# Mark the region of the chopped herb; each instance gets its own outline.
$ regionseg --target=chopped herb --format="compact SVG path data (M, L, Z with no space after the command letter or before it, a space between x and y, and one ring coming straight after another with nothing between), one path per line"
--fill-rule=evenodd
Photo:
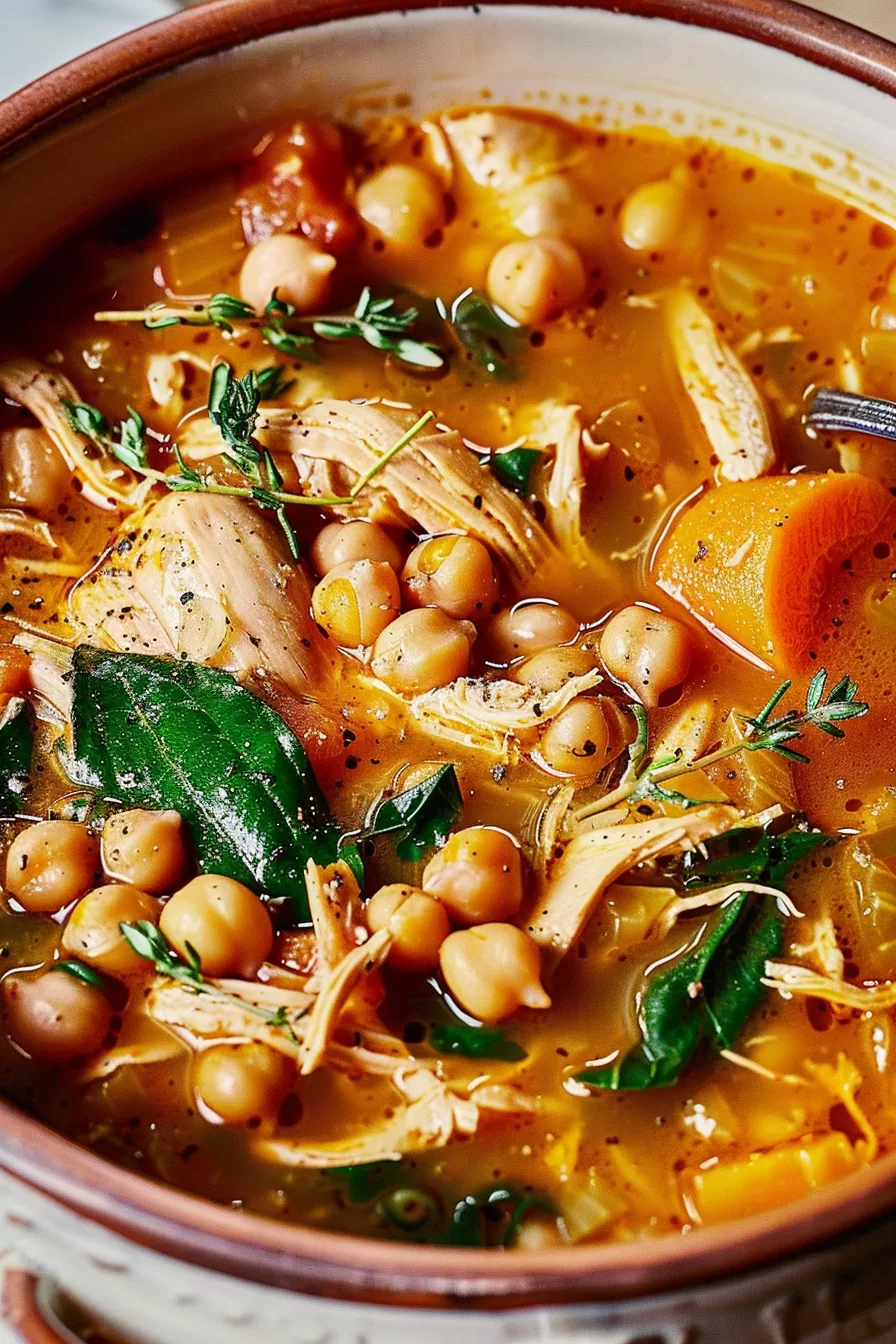
M520 1045L511 1039L499 1028L477 1027L458 1022L432 1026L428 1043L440 1054L454 1054L470 1058L517 1062L527 1058L527 1051Z
M531 479L533 471L543 458L541 450L519 447L495 452L480 459L482 463L490 468L494 476L504 485L524 498L528 498L531 493Z
M284 395L287 390L293 386L294 380L289 379L283 366L274 364L259 370L256 376L256 380L260 401L273 401Z
M508 353L516 342L517 332L500 318L486 298L472 289L468 289L454 300L449 311L444 304L439 304L441 315L449 322L458 341L470 352L477 363L494 378L505 381L515 377Z
M401 793L379 803L368 826L354 839L358 841L388 834L396 835L396 852L400 859L411 862L421 859L427 850L444 845L463 808L463 801L454 765L448 764L440 768L426 779Z
M802 739L804 730L813 728L840 740L845 734L839 723L868 714L868 704L857 700L858 686L845 675L824 695L827 678L826 669L819 669L808 686L805 707L802 711L790 710L777 717L772 717L780 702L792 686L789 679L780 685L763 708L754 716L737 715L744 727L742 740L686 761L680 751L658 760L650 760L648 754L648 718L642 706L635 704L625 706L636 719L637 735L628 752L628 764L618 787L600 798L580 808L574 815L579 822L624 802L633 804L643 800L666 801L684 807L697 806L699 801L663 787L663 782L703 769L744 752L769 750L791 762L808 764L811 758L787 744Z
M21 810L23 798L29 782L33 749L32 716L30 708L24 699L12 702L0 726L0 817L12 819Z
M455 1205L448 1239L450 1244L457 1246L478 1247L513 1246L523 1218L530 1211L534 1209L553 1214L554 1210L547 1197L539 1193L524 1193L512 1185L496 1184L464 1197Z
M347 1199L353 1204L365 1204L371 1202L386 1189L394 1186L402 1171L402 1162L396 1158L330 1169L330 1174L344 1183Z
M101 974L92 967L78 960L68 959L54 963L51 970L64 972L86 984L104 991L105 983Z
M441 1209L438 1201L430 1192L424 1189L409 1187L402 1187L392 1191L383 1197L377 1204L377 1212L402 1231L409 1232L422 1232L427 1224L434 1225L441 1216Z

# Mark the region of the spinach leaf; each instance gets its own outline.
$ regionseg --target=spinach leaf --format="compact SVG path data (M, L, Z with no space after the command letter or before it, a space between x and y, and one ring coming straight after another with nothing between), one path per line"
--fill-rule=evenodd
M342 856L357 865L360 861L353 846L339 851L338 831L299 740L274 711L221 670L171 659L109 652L84 646L75 651L72 676L72 744L65 768L75 783L129 806L178 810L189 826L199 866L204 870L232 877L268 896L291 898L298 920L309 918L303 873L308 859L327 864Z
M480 460L491 468L494 476L504 485L524 498L528 498L531 493L531 480L532 472L543 456L540 450L521 447L493 453Z
M703 996L693 997L692 988L702 984L714 956L738 921L748 898L744 895L733 899L723 907L714 925L703 936L696 947L650 977L642 998L638 1018L643 1040L611 1066L585 1070L575 1076L577 1080L590 1086L615 1090L635 1090L673 1084L698 1048L703 1034L705 1010Z
M485 297L473 290L468 290L452 302L448 319L458 340L471 354L480 367L497 380L504 381L512 380L515 376L510 360L510 354L517 338L516 330L503 321Z
M533 1208L553 1213L553 1207L545 1196L537 1192L527 1193L512 1185L499 1184L487 1187L458 1201L454 1208L448 1239L449 1245L475 1247L513 1246L523 1216Z
M379 804L368 827L364 829L358 839L366 839L389 834L396 835L396 854L404 861L418 861L430 848L444 846L462 810L463 801L454 765L447 764L423 781Z
M21 809L23 796L27 787L30 773L33 747L31 710L26 701L12 704L11 711L0 729L0 817L14 817Z
M510 1061L521 1061L527 1057L527 1053L521 1045L508 1037L500 1028L475 1027L461 1022L434 1025L430 1032L429 1043L434 1050L442 1054L454 1054L470 1058Z
M577 1080L596 1089L629 1090L674 1084L706 1038L720 1048L731 1048L743 1027L764 996L763 978L765 961L779 954L783 943L783 919L772 896L754 900L747 892L727 901L712 924L707 925L697 945L649 977L642 994L638 1015L642 1041L611 1066L585 1070L576 1075ZM715 848L726 847L729 852L707 859L696 853L684 856L680 868L686 890L746 881L779 886L791 868L819 845L831 843L829 837L801 825L779 834L751 827L725 834Z
M804 821L780 834L753 827L737 828L707 843L710 859L705 859L697 849L683 855L680 864L681 881L686 890L746 881L778 886L793 867L817 847L832 844L831 838L820 832L810 830ZM713 857L721 849L720 857Z

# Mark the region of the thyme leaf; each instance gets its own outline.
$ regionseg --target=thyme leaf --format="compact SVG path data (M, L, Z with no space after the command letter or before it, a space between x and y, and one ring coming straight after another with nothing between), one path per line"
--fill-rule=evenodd
M418 368L439 369L447 363L447 354L436 346L413 338L410 332L420 315L416 307L398 311L393 297L375 297L369 287L365 286L352 313L346 314L301 315L275 292L261 317L249 305L229 294L217 293L203 303L189 303L179 300L151 305L144 309L99 311L93 315L97 321L140 322L152 330L176 325L214 326L228 334L233 332L235 323L258 330L264 341L283 354L306 360L315 360L314 336L327 340L360 339L373 348L393 354L406 363ZM313 336L293 328L310 325Z
M186 944L187 961L182 961L176 956L161 929L149 920L121 922L119 928L127 943L138 956L152 963L157 973L184 985L192 992L234 1004L277 1030L282 1030L295 1046L300 1044L293 1025L306 1015L307 1009L291 1013L282 1005L272 1011L250 1003L238 996L225 991L203 976L199 954L190 944Z
M105 991L105 983L101 974L92 967L76 959L66 959L56 963L50 968L54 971L60 971L66 973L78 980L95 988Z
M428 410L358 478L347 496L308 496L282 491L282 478L269 451L257 442L255 436L263 385L253 369L239 379L225 360L213 366L208 399L209 415L224 437L227 454L247 480L244 485L225 485L188 467L176 443L173 447L178 473L162 472L149 466L145 422L132 408L114 432L100 410L86 403L62 402L73 429L134 470L176 492L199 492L247 499L275 515L294 560L299 558L298 542L285 510L290 506L337 507L352 504L370 481L435 418Z
M807 687L805 708L788 710L775 718L775 711L793 683L785 679L756 715L736 715L744 727L741 741L687 760L680 752L655 761L648 756L648 721L646 712L640 704L626 706L637 722L637 737L629 749L628 764L619 785L601 798L586 804L574 813L575 821L581 821L622 803L646 800L671 802L686 808L700 802L663 787L664 782L703 769L744 752L771 751L793 763L808 764L811 758L789 744L802 739L806 731L813 728L835 738L843 738L845 733L840 723L868 714L869 704L857 700L858 686L845 675L825 695L828 673L820 668Z

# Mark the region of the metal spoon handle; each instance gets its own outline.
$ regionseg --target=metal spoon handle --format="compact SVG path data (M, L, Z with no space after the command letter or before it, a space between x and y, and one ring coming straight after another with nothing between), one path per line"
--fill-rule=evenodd
M855 432L896 441L896 402L822 387L814 395L805 416L807 426L821 432L838 431Z

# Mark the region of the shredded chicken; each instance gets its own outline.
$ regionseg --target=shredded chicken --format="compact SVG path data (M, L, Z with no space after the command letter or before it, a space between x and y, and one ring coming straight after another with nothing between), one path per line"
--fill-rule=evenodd
M296 693L320 692L327 686L330 668L321 637L310 615L310 585L303 567L289 560L279 528L247 501L211 495L171 493L148 510L138 528L129 530L111 547L98 566L73 589L70 601L71 619L80 640L129 652L181 655L237 673L262 671Z
M41 548L56 549L56 543L47 523L32 516L20 508L0 508L0 543L7 539L29 542Z
M330 974L318 994L308 1019L300 1053L301 1073L308 1076L324 1063L329 1045L344 1008L362 980L376 970L386 960L394 937L386 927L376 932L365 942L348 953Z
M457 159L478 185L506 191L569 167L583 152L583 139L570 123L511 109L467 111L443 116L441 124Z
M733 808L713 805L691 811L679 818L663 818L578 834L572 839L549 877L544 894L524 918L523 924L529 934L541 946L545 970L552 970L580 937L606 890L612 882L641 863L661 855L692 848L737 823L738 815Z
M792 944L790 949L793 955L811 963L814 968L826 976L838 981L843 979L845 959L839 944L835 927L831 915L825 915L814 920L809 929L809 941L804 944Z
M80 401L76 388L64 375L28 357L12 356L0 361L0 392L29 411L40 423L82 485L84 497L97 506L106 509L136 506L145 493L147 485L120 463L105 456L72 429L62 404L63 400Z
M323 984L345 958L367 938L367 931L363 921L358 882L347 863L341 862L325 868L309 860L305 872L306 889L317 949L314 980Z
M520 749L531 743L540 728L561 712L576 696L592 689L603 680L600 672L594 670L570 680L556 692L544 693L535 688L507 680L486 681L481 679L463 678L413 698L410 703L411 713L431 736L479 748L507 761L518 758Z
M478 1127L479 1108L474 1101L454 1095L432 1072L409 1062L394 1071L392 1082L406 1103L380 1123L363 1128L360 1133L331 1142L319 1143L283 1138L258 1139L252 1148L258 1157L288 1166L318 1168L358 1165L375 1161L396 1160L407 1154L446 1146L455 1135L472 1135Z
M539 582L545 579L545 567L563 563L548 535L517 496L501 485L454 431L420 434L376 475L354 505L333 508L338 515L356 515L404 525L414 522L424 532L462 531L481 540L502 563L511 579L523 586L539 570ZM303 491L308 494L345 496L359 476L375 464L413 422L413 413L371 404L326 399L303 410L270 417L263 437L273 452L291 454Z
M802 918L802 913L793 904L785 892L773 887L751 882L742 881L721 887L703 890L688 896L675 897L662 911L648 931L648 940L660 939L670 932L680 917L696 910L718 907L735 896L749 893L774 897L787 917Z
M719 460L721 477L730 481L752 480L770 470L776 461L766 414L760 397L745 369L731 350L721 339L712 320L693 296L684 289L674 291L666 298L664 306L667 328L679 373L709 441Z
M822 974L805 965L768 961L762 984L779 991L785 997L794 994L822 999L833 1005L856 1009L862 1012L885 1012L896 1006L896 982L890 982L853 984L829 975Z
M546 450L553 450L554 458L545 497L551 533L565 556L576 564L583 567L592 563L594 558L582 532L582 514L586 484L581 451L583 430L580 407L550 400L542 403L536 408L535 418L527 434L527 441L534 446Z
M75 1081L82 1085L109 1078L122 1067L150 1065L171 1060L184 1053L186 1046L171 1034L160 1032L158 1039L114 1046L98 1055L75 1074Z

